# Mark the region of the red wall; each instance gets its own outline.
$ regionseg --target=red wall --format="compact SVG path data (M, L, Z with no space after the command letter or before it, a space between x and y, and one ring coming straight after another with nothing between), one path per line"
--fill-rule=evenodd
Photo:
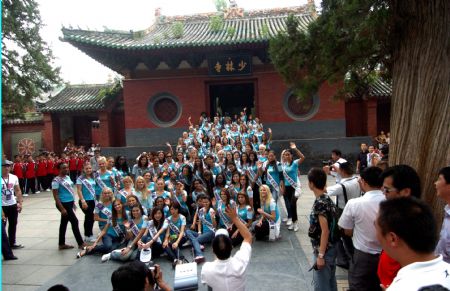
M192 116L194 121L204 111L209 112L206 87L208 82L227 82L247 80L256 82L255 95L256 93L256 111L261 119L266 123L273 122L289 122L293 120L287 116L283 109L283 97L287 90L286 86L276 72L272 70L260 69L259 71L255 69L254 75L243 78L225 78L221 79L213 78L204 75L198 76L182 76L176 77L172 76L134 80L125 80L124 85L125 128L129 129L144 128L152 128L159 127L152 123L148 117L147 108L148 103L151 97L156 94L162 92L168 92L178 97L182 104L182 115L180 119L173 127L186 127L188 116ZM335 88L325 84L319 89L320 103L320 107L318 112L311 120L345 119L345 105L343 101L336 102L331 99Z
M29 124L23 123L25 124L2 124L2 149L3 153L2 154L6 155L7 159L12 159L12 150L11 139L12 133L40 132L42 133L42 142L43 140L42 146L44 146L46 139L44 129L44 123L27 123ZM40 149L36 149L35 148L36 152Z

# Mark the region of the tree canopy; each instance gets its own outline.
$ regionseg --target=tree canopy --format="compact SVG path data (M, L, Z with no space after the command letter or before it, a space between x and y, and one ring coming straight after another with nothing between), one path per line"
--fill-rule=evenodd
M344 85L337 93L338 97L348 92L363 95L372 81L381 76L385 79L390 79L391 57L389 21L390 17L390 11L386 1L374 0L353 0L349 1L329 0L323 0L321 14L311 23L306 31L301 30L297 19L292 15L287 19L287 32L281 33L270 41L269 53L273 63L287 84L293 87L300 96L315 93L320 85L325 81L333 83L345 80Z
M59 73L59 69L52 67L53 56L51 50L45 41L40 37L40 30L43 26L40 15L37 3L33 0L4 0L2 4L2 107L3 117L18 117L22 116L26 109L32 105L32 100L44 92L48 91L56 84L60 82Z

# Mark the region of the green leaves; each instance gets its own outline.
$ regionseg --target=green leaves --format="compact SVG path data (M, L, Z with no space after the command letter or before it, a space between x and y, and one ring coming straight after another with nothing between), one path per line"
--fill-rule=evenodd
M316 20L309 25L306 31L300 30L298 22L292 14L288 19L286 33L280 33L270 41L269 54L277 70L282 76L285 82L294 88L296 93L309 95L314 93L325 80L331 83L341 82L345 80L343 88L337 92L337 97L342 97L347 93L357 93L362 98L374 76L388 76L390 66L389 62L391 53L389 46L389 20L390 14L386 2L378 0L353 0L349 1L325 0L322 3L322 13Z
M214 15L210 17L209 21L209 25L211 32L216 33L220 32L223 30L224 26L224 22L223 15Z
M183 36L184 30L183 23L179 21L177 21L172 24L171 29L173 37L179 39L177 38L181 38Z
M17 1L2 1L2 22L3 26L2 51L2 107L4 117L18 117L22 116L27 107L32 106L32 99L37 97L44 92L49 91L52 86L60 82L59 73L59 68L52 68L53 55L47 44L43 41L39 33L42 24L38 8L38 4L33 0L19 0Z

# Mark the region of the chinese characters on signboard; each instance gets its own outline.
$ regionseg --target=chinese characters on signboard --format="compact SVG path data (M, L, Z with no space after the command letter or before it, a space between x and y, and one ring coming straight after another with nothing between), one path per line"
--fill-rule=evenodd
M249 75L252 73L252 59L250 55L226 55L209 57L208 60L209 71L209 75L216 76L226 76Z

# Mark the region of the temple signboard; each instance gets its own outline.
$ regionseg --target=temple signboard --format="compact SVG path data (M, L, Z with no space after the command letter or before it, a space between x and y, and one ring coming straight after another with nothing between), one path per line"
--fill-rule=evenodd
M208 67L210 76L231 76L252 75L252 59L251 55L247 54L235 54L233 55L220 55L212 56L208 57Z

